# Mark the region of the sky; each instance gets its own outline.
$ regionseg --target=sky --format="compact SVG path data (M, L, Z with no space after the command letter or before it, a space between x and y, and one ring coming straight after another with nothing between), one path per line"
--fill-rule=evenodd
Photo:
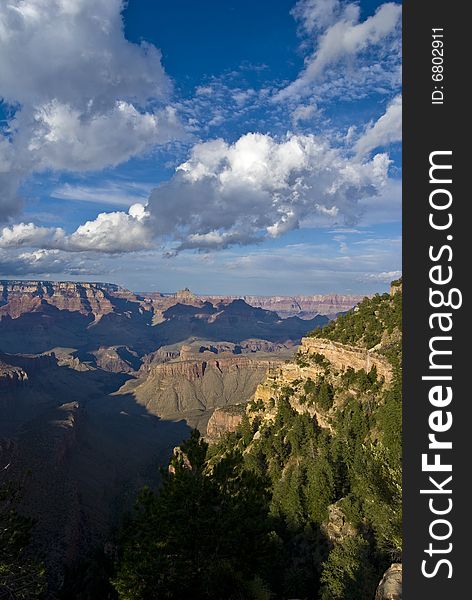
M172 291L187 287L200 294L232 294L289 295L325 293L366 294L385 291L401 270L401 4L393 2L322 0L200 0L7 0L0 2L0 278L109 281L136 291Z

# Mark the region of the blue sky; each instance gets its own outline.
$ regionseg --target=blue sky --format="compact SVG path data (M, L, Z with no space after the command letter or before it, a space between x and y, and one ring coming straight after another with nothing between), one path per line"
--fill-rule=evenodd
M364 2L358 4L336 0L264 1L172 0L155 2L108 0L14 0L0 11L0 277L114 281L131 289L171 291L187 286L199 293L258 294L371 293L385 289L401 270L401 7L398 3Z

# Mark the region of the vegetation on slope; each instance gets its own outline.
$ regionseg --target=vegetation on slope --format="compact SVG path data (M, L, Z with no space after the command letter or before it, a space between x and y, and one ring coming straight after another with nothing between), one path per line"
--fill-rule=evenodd
M45 572L41 564L28 555L27 550L30 540L31 531L33 524L32 520L19 514L16 508L19 498L19 489L11 484L0 485L0 598L13 598L17 600L32 600L43 597L46 587Z
M392 295L386 294L381 295L377 294L372 298L366 298L354 308L330 322L327 326L320 330L315 330L308 335L312 337L324 338L343 343L368 348L372 348L380 344L385 345L385 339L391 338L402 330L402 294L399 292Z
M305 377L274 389L273 399L252 401L237 431L228 435L210 448L196 433L176 452L159 491L144 490L138 499L136 513L122 530L120 553L114 584L122 600L142 600L150 598L254 599L317 598L323 600L368 600L374 597L376 587L387 565L401 557L401 293L365 299L360 306L315 335L368 348L375 346L390 359L395 374L388 388L373 368L370 372L337 369L318 356L303 358L321 368L322 373L315 379Z

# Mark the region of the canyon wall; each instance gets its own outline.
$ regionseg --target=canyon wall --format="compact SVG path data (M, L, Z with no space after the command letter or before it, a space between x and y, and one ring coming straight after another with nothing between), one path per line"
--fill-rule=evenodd
M37 310L42 305L50 305L60 310L75 311L87 316L92 315L96 321L107 314L113 312L120 303L127 302L137 303L145 310L151 310L151 304L130 291L115 284L95 282L60 282L42 281L0 280L0 319L4 316L8 315L13 318L17 318L23 314Z
M122 389L132 393L138 403L144 406L152 414L164 417L191 417L191 412L202 413L223 406L246 402L251 399L259 383L263 381L269 369L274 368L282 362L275 357L271 359L233 355L220 357L207 353L200 358L194 357L187 359L183 358L162 363L143 366L139 378L126 384Z
M392 369L391 365L386 358L370 350L358 347L351 346L328 340L318 338L304 337L299 350L301 354L309 355L314 354L321 354L334 365L334 367L340 370L344 370L349 367L358 370L363 369L368 373L373 366L375 366L379 375L383 377L388 384L392 378Z
M206 437L213 443L227 433L235 431L241 422L246 407L243 403L215 409L208 422L206 433Z

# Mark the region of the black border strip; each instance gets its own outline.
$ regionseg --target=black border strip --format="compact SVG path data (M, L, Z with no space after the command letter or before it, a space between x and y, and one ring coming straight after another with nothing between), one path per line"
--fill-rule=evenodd
M471 151L464 146L470 134L471 106L466 90L470 83L470 65L472 30L465 13L468 3L408 0L403 3L403 227L404 353L403 358L404 512L403 596L406 600L470 598L470 560L469 539L472 535L470 488L472 480L470 463L472 442L471 378L466 375L471 369L468 346L471 329L467 307L468 299L465 292L471 256L468 214L471 193L466 188L466 177L472 172ZM432 432L428 417L436 409L429 400L429 388L439 384L452 386L453 398L449 405L441 407L443 420L450 411L453 421L449 430L437 435L437 439L452 442L452 449L440 451L441 463L452 465L452 472L426 472L422 470L422 453L428 453L428 462L432 463L436 451L428 449L428 434ZM445 218L451 213L454 222L447 230L435 230L429 225L430 195L435 188L448 190L453 199L450 209L438 212L434 218ZM432 308L429 299L430 288L446 291L452 287L462 290L464 304L458 309ZM451 155L436 155L435 161L452 164L452 183L437 184L429 182L430 152L451 151ZM453 364L451 370L441 369L431 370L429 342L433 335L452 335L452 341L442 341L443 349L452 349L452 355L443 355L438 362ZM443 28L443 60L443 81L433 81L432 28ZM444 311L452 314L453 327L449 333L438 332L437 322L432 330L428 321L432 313ZM449 521L452 527L451 535L442 541L431 539L430 527L433 520L442 518ZM447 266L452 267L452 282L434 286L430 280L430 268L438 263L443 266L434 275L449 273ZM451 490L450 494L421 494L420 489L435 489L428 478L433 476L441 483L452 474L452 481L442 487ZM452 382L422 380L422 375L452 375ZM447 523L432 525L435 536L446 536L449 530ZM442 516L432 514L429 504L430 498L437 509L446 509L453 500L450 512ZM447 249L435 263L429 256L430 245L434 256L445 245L451 246L452 258ZM425 570L432 574L441 558L451 562L439 565L436 575L428 578L422 573L422 561L426 559ZM432 104L434 86L444 92L443 104ZM445 201L449 194L442 193L432 198ZM436 553L425 553L431 542ZM442 179L448 179L443 170Z

